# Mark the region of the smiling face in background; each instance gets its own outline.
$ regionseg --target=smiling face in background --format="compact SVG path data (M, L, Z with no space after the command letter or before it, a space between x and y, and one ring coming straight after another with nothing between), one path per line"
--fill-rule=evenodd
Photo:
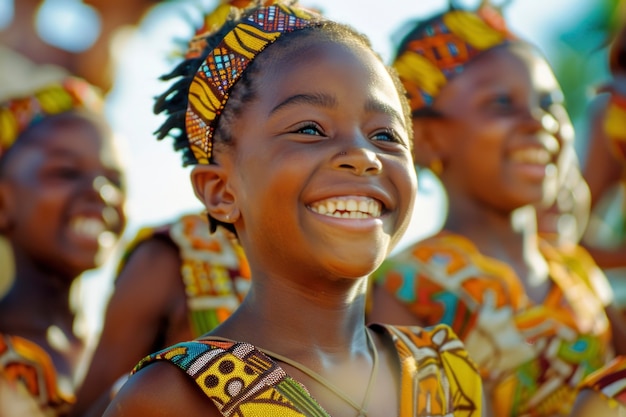
M551 201L555 197L557 178L556 166L562 146L571 146L573 129L562 102L563 94L547 62L530 46L519 42L487 51L469 64L461 74L449 82L434 103L434 108L444 115L443 121L435 122L436 130L432 135L437 142L444 169L441 177L449 193L461 193L469 199L507 213L525 205Z
M216 163L228 170L228 184L236 209L234 221L249 261L265 273L291 277L295 281L300 276L332 276L338 278L358 278L369 274L377 267L406 228L416 191L416 182L410 150L405 116L397 89L383 64L365 47L353 41L336 41L315 33L290 41L263 63L254 80L256 91L255 99L247 104L233 129L234 147L217 152Z
M100 265L122 232L125 222L123 207L125 199L121 167L109 132L99 122L78 113L68 113L48 118L26 131L14 146L3 158L0 174L0 196L3 233L28 257L38 266L72 278L85 271Z

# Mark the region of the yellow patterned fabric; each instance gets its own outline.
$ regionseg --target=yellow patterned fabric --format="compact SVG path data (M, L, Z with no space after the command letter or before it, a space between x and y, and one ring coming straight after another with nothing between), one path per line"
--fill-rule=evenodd
M118 270L122 269L129 257L140 243L154 237L163 238L172 242L177 246L181 261L181 274L185 287L189 320L194 337L198 337L210 331L227 318L239 305L247 293L250 285L250 272L246 257L234 234L223 228L218 228L214 234L210 233L206 216L198 214L188 214L180 217L176 222L157 228L142 228L127 248Z
M210 13L204 16L204 23L202 27L196 31L194 36L189 43L188 48L185 54L185 59L194 58L200 58L207 45L207 36L211 35L222 27L232 13L236 10L244 10L256 2L252 0L221 0L217 7ZM268 6L277 2L279 0L269 0L263 2L263 6Z
M285 33L322 24L322 16L304 9L278 4L256 9L233 28L216 47L207 56L194 77L189 90L186 117L186 129L189 139L189 144L197 163L208 164L211 158L213 137L218 120L228 100L230 92L245 70L259 53Z
M426 326L441 323L449 324L464 343L472 359L476 362L484 380L492 389L490 401L497 417L568 415L576 396L576 388L586 375L602 367L611 357L609 322L603 307L610 300L611 292L607 280L583 248L574 247L567 253L542 241L540 249L550 268L551 288L543 303L537 304L528 298L521 280L507 264L481 254L472 242L462 236L442 231L388 259L374 275L376 282L408 308L416 316L416 322Z
M167 361L177 366L194 380L202 391L209 397L224 416L313 417L328 417L329 415L311 395L305 386L288 375L275 360L250 344L232 341L214 340L210 338L178 344L145 358L135 368L134 373L156 361ZM401 370L400 417L480 417L482 406L482 387L480 377L462 344L448 327L441 325L428 329L409 327L373 325L372 329L391 338L396 348Z
M46 117L63 113L76 109L84 108L97 113L101 112L103 104L101 97L92 86L80 79L72 77L68 77L59 82L50 84L40 89L29 96L13 98L5 102L0 103L0 159L26 129Z
M408 41L401 47L393 64L406 88L412 110L415 111L432 104L442 88L449 80L463 71L465 65L478 54L515 38L507 29L501 15L495 10L485 6L474 12L462 10L452 10L421 23L408 37Z
M68 411L75 400L70 388L62 389L64 385L60 380L50 357L43 349L36 344L23 338L0 333L0 378L8 382L14 389L24 391L40 408L43 415L53 417L59 416ZM2 408L0 404L0 412Z

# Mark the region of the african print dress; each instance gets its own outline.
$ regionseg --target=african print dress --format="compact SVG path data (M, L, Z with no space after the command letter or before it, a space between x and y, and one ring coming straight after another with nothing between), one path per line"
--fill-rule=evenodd
M622 411L621 415L626 415L626 357L621 356L615 359L605 367L595 372L585 379L580 389L589 389L598 393L607 400L612 407L619 407Z
M309 393L305 386L288 375L275 360L250 344L232 341L213 340L209 338L178 344L147 357L137 365L134 373L156 361L168 361L183 370L213 402L222 415L232 417L260 416L283 417L329 417L329 415ZM473 363L469 358L462 344L448 326L439 325L431 329L424 329L417 327L404 327L373 325L372 330L385 334L394 342L401 367L400 417L481 417L482 387L480 377Z
M542 304L535 304L529 299L519 278L507 264L482 255L468 239L456 234L442 232L409 248L384 262L374 276L375 282L409 308L420 325L448 324L463 341L471 357L477 364L490 395L490 401L496 416L538 416L567 415L575 400L576 388L585 376L602 367L611 357L609 320L603 310L611 291L606 279L586 252L577 246L569 255L542 241L539 248L548 263L553 285Z
M119 270L121 270L134 249L142 242L152 238L158 238L168 240L177 246L181 259L181 274L185 287L189 320L194 337L198 337L208 332L229 317L242 301L250 286L250 270L243 251L234 234L220 227L211 235L206 216L196 214L182 215L176 222L159 228L145 228L140 230L127 249Z
M8 335L0 333L0 383L7 384L11 391L2 393L1 397L17 395L32 399L28 401L28 406L38 407L40 410L27 409L32 412L38 412L45 416L51 417L64 415L75 401L72 383L59 377L51 359L47 352L35 343L21 337ZM16 411L16 406L11 408L12 416L16 413L27 416L32 414L22 408ZM0 414L4 411L7 404L0 404Z

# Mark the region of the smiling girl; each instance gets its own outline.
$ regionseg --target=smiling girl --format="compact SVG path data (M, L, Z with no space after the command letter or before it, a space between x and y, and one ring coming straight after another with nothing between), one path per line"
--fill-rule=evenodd
M397 80L371 49L367 40L350 29L297 6L277 5L249 9L209 37L196 60L183 62L168 78L183 76L156 104L170 115L161 132L174 134L187 162L198 164L191 174L195 192L207 208L213 228L219 223L235 231L247 255L251 272L251 288L239 308L222 325L196 341L179 344L144 359L108 409L105 416L235 416L481 416L481 382L462 345L445 325L426 330L416 327L364 326L367 276L384 260L407 226L417 187L410 150L410 117Z

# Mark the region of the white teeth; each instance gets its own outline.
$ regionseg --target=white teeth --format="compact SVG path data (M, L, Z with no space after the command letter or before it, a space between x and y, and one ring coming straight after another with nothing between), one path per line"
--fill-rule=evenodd
M516 162L543 165L547 165L551 160L551 155L548 151L544 149L532 148L525 149L516 151L511 154L511 159Z
M106 231L106 227L102 220L93 218L78 217L72 220L70 224L73 231L78 235L89 238L98 239L101 234Z
M309 207L315 212L323 215L327 215L332 217L356 219L363 219L371 217L380 217L382 209L382 204L378 201L374 199L366 197L339 197L316 202Z

